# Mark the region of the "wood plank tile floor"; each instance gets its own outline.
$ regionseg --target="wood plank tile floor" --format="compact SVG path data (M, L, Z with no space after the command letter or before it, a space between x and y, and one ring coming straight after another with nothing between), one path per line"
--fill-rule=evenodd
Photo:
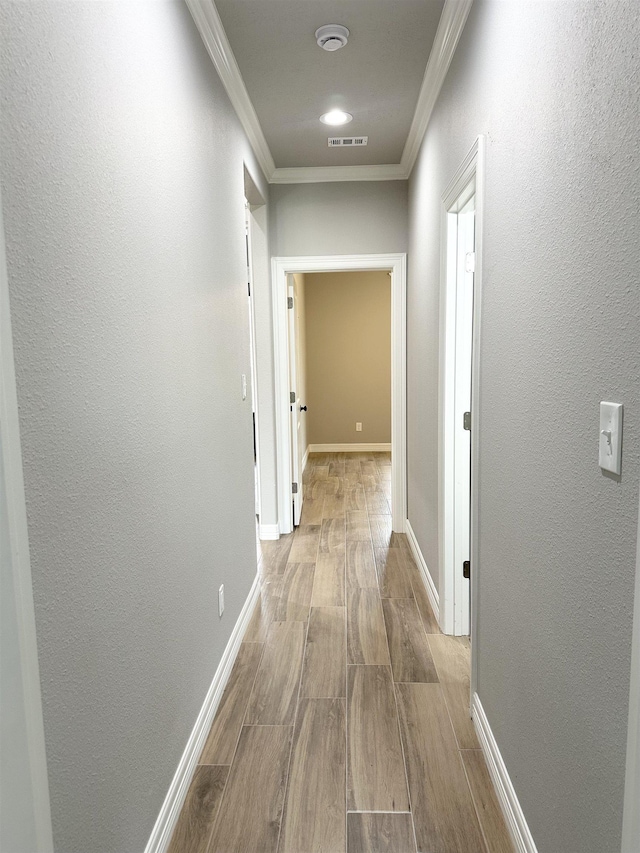
M468 712L470 651L468 640L441 635L405 536L391 533L390 454L311 454L304 477L305 497L301 524L293 534L261 544L258 568L262 588L175 830L168 853L485 853L514 853Z

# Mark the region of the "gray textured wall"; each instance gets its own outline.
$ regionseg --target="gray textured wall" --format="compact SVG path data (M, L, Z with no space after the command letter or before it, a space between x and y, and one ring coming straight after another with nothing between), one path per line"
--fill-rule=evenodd
M407 181L383 181L379 182L344 182L271 186L270 199L271 254L279 256L386 253L407 252Z
M432 572L437 573L437 419L440 196L479 132L487 136L480 424L480 545L478 621L479 693L540 853L611 853L620 849L640 450L640 329L639 156L637 138L640 123L639 6L635 0L512 3L476 0L410 180L409 333L409 515ZM598 466L598 404L603 398L625 404L623 474L620 482L603 475Z
M240 372L250 375L243 207L243 157L257 174L244 137L184 4L153 2L2 3L1 7L2 182L17 379L55 843L61 853L143 850L218 663L256 572L250 399L241 402ZM217 614L217 588L226 584L226 611L221 621Z

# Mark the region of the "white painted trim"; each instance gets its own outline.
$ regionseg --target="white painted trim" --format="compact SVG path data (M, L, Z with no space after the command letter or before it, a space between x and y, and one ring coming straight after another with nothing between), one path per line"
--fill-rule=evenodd
M471 8L473 0L445 0L441 16L429 57L410 130L406 141L401 160L401 165L408 178L412 171L434 108Z
M277 168L271 175L270 183L279 184L318 183L327 182L364 181L379 181L406 180L408 176L404 167L398 164L380 165L338 166Z
M392 523L394 532L403 532L406 518L406 254L370 254L364 255L281 257L272 257L272 278L275 400L277 460L278 515L281 533L288 533L292 531L291 512L291 462L289 430L289 353L287 317L287 274L336 271L391 270L391 349L392 381L391 398L392 420Z
M517 853L537 853L537 849L496 741L477 693L474 693L472 699L472 715L474 724L505 820Z
M636 578L632 645L630 689L624 805L621 853L636 853L640 848L640 683L640 512L639 514L636 565Z
M280 536L279 524L259 524L259 536L260 540L278 540Z
M267 180L269 182L275 170L275 164L258 119L256 112L250 99L240 71L213 0L185 0L185 1L212 61L246 134L252 148Z
M309 452L315 453L320 452L344 452L348 453L351 452L355 453L360 452L391 452L392 448L392 443L347 443L339 444L315 444L309 445Z
M276 168L274 161L213 0L185 0L209 54L268 182L282 184L357 181L407 180L411 173L433 110L469 13L473 0L445 0L440 20L432 46L409 132L399 164L379 164L367 166L337 166L290 168Z
M302 461L302 472L303 474L305 470L308 462L309 454L311 452L310 447L312 446L308 445L304 454Z
M412 554L417 565L420 570L423 582L433 611L438 624L440 624L440 611L439 594L427 565L412 527L408 519L406 519L405 526L405 531Z
M29 758L33 805L34 829L39 853L48 853L53 850L52 828L36 630L21 447L7 271L1 197L0 199L0 425L8 520L12 578L13 582L25 716L26 736Z
M169 844L190 784L224 690L227 683L245 631L248 625L259 594L259 578L257 574L220 661L193 729L188 741L145 849L145 853L164 853Z
M475 604L477 600L478 548L478 448L480 380L479 363L481 327L482 261L482 244L484 200L484 137L479 135L442 195L441 210L440 352L439 407L439 525L442 631L447 634L457 635L471 633L472 645L472 685L475 686ZM471 624L469 628L463 611L467 606L467 598L456 592L456 580L462 569L455 564L454 531L455 503L454 429L455 325L455 306L451 306L448 296L451 289L451 266L448 262L448 218L450 210L467 186L475 180L476 234L473 320L471 398L472 425L471 434L471 476L470 547L471 581L469 592L471 599Z

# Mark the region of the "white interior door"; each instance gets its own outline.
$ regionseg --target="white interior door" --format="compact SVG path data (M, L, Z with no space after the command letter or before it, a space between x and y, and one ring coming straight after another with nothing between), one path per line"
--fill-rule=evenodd
M299 317L297 305L297 297L295 277L291 274L288 278L289 316L289 368L290 390L290 433L292 484L292 500L293 522L294 526L299 526L304 496L302 478L302 459L305 451L301 437L302 402L300 395L299 368L300 364L299 349Z
M455 502L454 515L454 559L455 573L454 600L455 628L457 634L470 634L470 580L464 577L463 568L470 560L471 425L468 419L473 417L471 410L471 382L475 248L475 198L473 196L457 216L457 266L455 354L454 451Z

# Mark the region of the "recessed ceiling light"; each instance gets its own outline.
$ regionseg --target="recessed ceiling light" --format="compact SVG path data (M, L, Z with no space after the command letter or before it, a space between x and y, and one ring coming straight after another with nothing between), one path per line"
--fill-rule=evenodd
M353 116L350 114L338 109L333 109L320 117L320 121L329 125L341 125L346 124L352 121Z

